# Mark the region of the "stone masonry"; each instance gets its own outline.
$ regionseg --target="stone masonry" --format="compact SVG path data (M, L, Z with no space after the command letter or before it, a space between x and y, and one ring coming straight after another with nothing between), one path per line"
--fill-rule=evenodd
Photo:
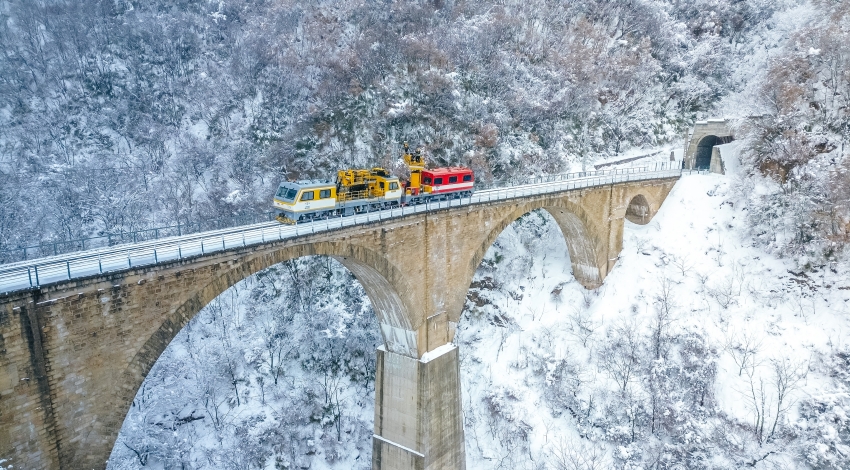
M575 277L587 288L599 287L616 262L622 247L624 219L647 224L675 184L675 178L617 184L441 210L314 234L60 283L0 297L0 459L17 469L104 469L130 404L151 367L175 335L207 304L237 282L275 264L307 255L332 256L352 271L369 295L381 327L385 346L379 348L373 469L463 469L464 450L457 348L450 347L471 280L485 254L502 230L527 212L543 208L555 218L566 240ZM414 266L407 264L414 257L421 261Z

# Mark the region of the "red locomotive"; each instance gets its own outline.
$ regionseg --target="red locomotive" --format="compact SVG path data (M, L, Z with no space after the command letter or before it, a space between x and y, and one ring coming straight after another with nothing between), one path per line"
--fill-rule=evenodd
M471 169L464 167L456 167L425 169L425 160L419 149L414 154L410 154L407 142L405 141L403 158L410 171L410 179L403 184L405 190L401 201L406 204L418 204L430 200L440 200L467 197L472 194L474 183L474 174Z

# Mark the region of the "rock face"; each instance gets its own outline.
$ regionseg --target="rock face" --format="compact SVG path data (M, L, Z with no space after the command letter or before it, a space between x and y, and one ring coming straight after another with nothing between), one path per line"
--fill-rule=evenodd
M280 241L239 248L208 255L65 282L0 297L0 455L17 468L104 468L129 406L148 371L175 335L208 303L237 282L279 262L313 254L333 257L351 270L366 290L380 323L385 346L379 348L373 469L464 468L464 451L457 349L445 347L452 341L472 277L488 249L505 227L526 213L543 208L553 215L566 239L575 277L587 288L599 287L616 262L622 246L624 218L645 224L655 214L678 178L615 184L446 209Z

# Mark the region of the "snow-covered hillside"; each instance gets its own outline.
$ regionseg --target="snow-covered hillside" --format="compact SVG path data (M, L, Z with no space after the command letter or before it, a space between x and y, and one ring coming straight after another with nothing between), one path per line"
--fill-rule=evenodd
M775 12L796 0L601 1L554 2L542 0L380 2L317 1L5 0L0 1L0 180L0 261L9 262L22 254L3 252L43 241L57 241L260 213L269 210L269 197L282 179L326 178L345 166L389 166L399 156L403 140L425 148L429 160L440 165L463 164L473 167L480 181L520 179L533 174L555 173L575 164L677 141L695 119L707 117L715 103L735 86L730 79L739 46Z
M402 141L422 147L432 165L469 165L481 186L552 173L636 165L682 156L683 139L695 120L725 116L734 128L736 142L723 147L729 174L684 176L650 225L626 225L623 253L601 289L586 292L573 279L564 240L545 210L526 215L502 233L475 276L455 341L460 346L468 469L850 468L850 252L850 0L537 0L368 2L341 1L0 0L0 264L18 260L61 242L160 227L216 227L268 213L271 193L283 179L328 178L342 168L384 166L397 172ZM351 273L327 258L305 258L275 266L239 284L215 300L177 336L142 384L114 449L109 468L300 468L344 470L370 468L375 357L380 335L369 300Z
M563 239L547 215L532 213L507 229L490 251L479 273L456 341L461 345L468 455L471 468L536 468L543 461L555 468L691 468L738 468L758 461L766 469L777 463L790 468L847 468L850 402L847 379L848 337L850 330L850 281L846 264L819 266L803 273L795 263L763 253L745 235L746 208L736 204L735 178L716 175L683 176L654 220L645 227L627 223L623 251L616 267L597 291L588 293L571 277Z

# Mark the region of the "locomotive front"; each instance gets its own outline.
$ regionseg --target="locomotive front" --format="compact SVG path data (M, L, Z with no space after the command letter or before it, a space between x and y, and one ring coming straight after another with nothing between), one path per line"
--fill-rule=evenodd
M332 182L316 180L316 181L303 180L294 182L281 182L273 201L273 206L282 212L275 218L282 223L291 224L304 219L306 217L312 218L319 214L331 213L336 207L336 187Z

